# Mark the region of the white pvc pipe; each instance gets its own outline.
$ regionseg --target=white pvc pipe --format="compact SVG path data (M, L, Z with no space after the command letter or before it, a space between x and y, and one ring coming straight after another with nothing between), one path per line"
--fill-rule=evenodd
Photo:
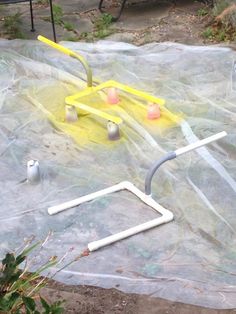
M176 157L181 155L198 148L202 146L206 145L221 138L226 136L228 134L224 131L219 133L218 133L214 135L204 139L188 145L182 148L180 148L175 151Z
M160 217L147 222L118 233L97 241L91 242L88 244L88 248L90 251L94 251L98 249L111 244L118 241L139 233L150 229L165 223L172 221L174 217L173 213L163 207L155 201L149 196L145 194L136 187L130 182L126 181L121 182L122 186L129 191L134 194L146 204L155 210L163 216Z
M126 230L107 237L97 241L91 242L88 245L88 247L89 251L93 251L98 250L98 249L124 239L139 233L150 229L167 222L166 217L162 216L162 217L157 218L142 224L136 226ZM170 222L173 218L169 220Z
M122 182L118 184L108 188L89 194L70 201L54 206L48 208L48 213L51 215L53 215L70 208L77 206L81 204L92 200L99 197L115 192L116 192L126 188L124 186L123 188Z

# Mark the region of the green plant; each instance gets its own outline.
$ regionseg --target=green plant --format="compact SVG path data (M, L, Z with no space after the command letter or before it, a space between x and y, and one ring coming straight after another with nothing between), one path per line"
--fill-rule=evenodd
M95 37L93 32L84 32L80 33L80 34L78 38L80 40L84 40L88 42L93 42Z
M219 30L219 31L216 36L216 37L218 41L225 41L227 37L225 30L223 29L224 30Z
M93 33L94 37L99 38L103 38L111 34L112 32L113 31L109 29L110 24L111 26L112 20L112 15L105 13L98 18L94 21L94 23L95 29Z
M107 13L103 13L101 16L96 19L94 23L96 28L97 30L98 28L98 30L107 28L111 25L112 21L112 15L111 15Z
M25 38L25 37L20 30L20 26L22 23L21 16L22 14L18 12L15 14L4 17L3 24L3 26L7 33L12 38Z
M205 38L210 39L214 37L213 29L210 27L206 28L202 33L202 36Z
M63 37L63 40L66 41L70 41L74 42L78 41L78 37L74 36L69 36L71 35Z
M54 19L54 23L58 25L62 25L63 23L63 19L62 21L63 15L63 11L60 5L53 4L53 11Z
M94 31L94 32L93 34L95 38L100 38L100 39L104 38L108 36L112 33L112 31L107 29L99 29L101 30Z
M213 9L213 14L214 16L218 16L221 13L230 5L230 1L226 0L219 0L215 2Z
M93 31L91 32L83 32L79 35L78 40L85 40L89 42L93 42L95 38L99 38L101 39L106 37L114 32L114 30L110 29L110 25L112 24L112 15L105 13L98 17L93 21L94 27Z
M36 4L45 6L49 4L49 0L37 0L36 3Z
M40 243L37 243L27 248L23 249L21 253L16 256L14 253L7 253L4 259L2 260L0 268L0 313L16 313L37 314L41 313L37 309L37 305L34 299L39 299L41 306L44 310L43 314L59 314L63 312L62 303L61 301L54 303L50 305L45 299L41 297L38 293L45 284L46 278L41 279L39 274L58 263L55 256L46 262L33 273L27 273L27 257L29 253L37 247ZM19 268L24 262L25 264L24 268Z
M205 8L201 8L197 11L197 15L201 17L208 15L208 10Z
M54 256L48 259L45 263L32 273L28 272L28 266L33 259L29 260L29 254L37 248L42 249L46 243L49 237L49 235L45 241L36 243L31 246L32 238L18 254L12 253L7 253L5 257L1 262L0 267L0 314L7 314L58 314L63 313L64 310L62 306L63 301L58 301L50 304L40 295L40 291L48 282L48 280L54 278L56 274L81 258L89 255L89 251L87 249L80 254L75 258L59 269L49 278L50 272L48 273L47 277L42 277L41 273L64 261L64 260L68 254L68 251L58 262L56 257ZM39 307L43 312L38 311Z
M75 28L73 24L69 22L64 22L64 28L69 31L74 31Z
M223 41L234 41L236 37L236 4L235 4L230 0L219 0L215 2L215 5L213 11L215 16L213 21L211 22L212 26L213 27L209 27L202 33L203 37L210 39L214 39L214 41L222 42Z

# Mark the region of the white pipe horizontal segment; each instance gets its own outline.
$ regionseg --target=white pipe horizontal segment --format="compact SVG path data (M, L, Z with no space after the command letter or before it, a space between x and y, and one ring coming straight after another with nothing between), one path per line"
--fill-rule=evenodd
M83 203L88 202L96 198L115 192L119 191L126 188L122 185L122 182L113 186L96 192L86 195L70 201L54 206L48 208L48 213L51 215L53 215L65 210L79 205Z
M228 134L224 131L219 133L218 133L214 135L204 139L188 145L182 148L180 148L175 151L176 157L186 153L190 151L194 150L200 147L208 144L219 139L224 137Z
M113 243L134 235L144 231L148 230L157 226L168 222L165 216L160 217L152 220L142 224L136 226L126 230L107 237L97 241L91 242L88 245L89 252L90 251L94 251L105 246L109 245ZM169 220L170 222L173 218Z

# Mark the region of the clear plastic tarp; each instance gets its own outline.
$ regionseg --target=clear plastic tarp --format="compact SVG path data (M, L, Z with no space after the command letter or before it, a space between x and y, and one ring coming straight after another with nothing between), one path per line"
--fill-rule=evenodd
M63 120L64 98L83 89L86 83L82 67L75 60L39 42L18 40L12 41L0 40L0 200L0 223L1 255L21 245L24 239L33 235L42 240L51 230L55 233L43 250L44 256L56 255L60 257L70 250L69 258L78 255L89 243L156 217L156 213L142 203L133 195L124 191L86 203L50 217L47 212L48 207L110 186L124 180L130 181L143 191L145 175L152 163L168 152L224 130L229 134L224 139L168 162L157 172L153 181L153 198L174 213L174 221L93 252L87 257L69 266L57 274L57 279L65 283L76 285L85 284L109 288L114 287L126 292L143 293L168 299L217 308L236 308L236 165L235 161L236 153L236 52L228 48L218 47L191 47L172 43L154 44L138 47L123 43L99 42L94 44L63 42L64 45L82 54L88 61L93 70L95 77L101 81L112 79L166 99L166 107L174 114L181 117L178 123L161 125L156 121L147 121L145 113L136 112L134 103L121 111L123 122L120 141L110 142L107 138L106 122L86 114L80 116L77 124L70 127ZM32 159L40 160L41 182L35 186L26 182L26 162Z

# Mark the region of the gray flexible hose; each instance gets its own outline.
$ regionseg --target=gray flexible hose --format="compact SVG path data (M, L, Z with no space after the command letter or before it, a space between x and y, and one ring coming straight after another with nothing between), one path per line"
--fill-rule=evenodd
M155 173L160 166L167 161L176 158L176 154L173 150L173 152L170 152L159 160L153 164L151 168L149 170L146 176L145 181L145 194L147 195L151 195L151 187L152 179Z

